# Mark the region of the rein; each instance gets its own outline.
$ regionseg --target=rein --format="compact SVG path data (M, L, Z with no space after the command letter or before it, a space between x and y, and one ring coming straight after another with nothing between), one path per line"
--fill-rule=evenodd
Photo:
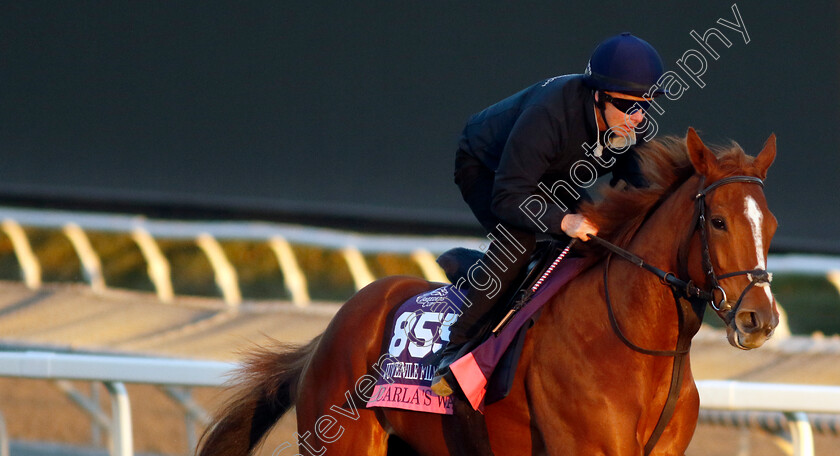
M589 236L595 242L611 252L606 261L603 275L605 295L609 318L613 331L624 344L633 350L646 355L657 356L666 356L674 358L668 396L658 421L644 449L645 456L650 454L670 421L675 410L693 336L699 331L707 303L717 312L726 311L724 321L729 324L739 308L747 292L756 284L769 283L773 276L764 269L746 270L716 275L712 263L707 229L705 197L716 188L732 183L748 183L757 184L763 187L763 181L757 177L747 176L733 176L719 180L704 188L705 176L701 181L701 190L694 196L695 203L694 228L686 240L681 244L678 254L678 262L682 276L687 277L687 250L693 231L700 230L704 272L711 287L709 291L702 290L690 280L686 281L680 279L672 272L667 272L649 264L636 255L605 240L596 236ZM608 274L612 253L617 255L639 267L657 276L662 284L671 288L678 315L678 336L675 350L653 350L640 347L628 339L621 330L613 310L609 293ZM741 293L734 307L730 305L725 293L718 281L745 274L750 282ZM720 292L721 298L716 302L715 292Z

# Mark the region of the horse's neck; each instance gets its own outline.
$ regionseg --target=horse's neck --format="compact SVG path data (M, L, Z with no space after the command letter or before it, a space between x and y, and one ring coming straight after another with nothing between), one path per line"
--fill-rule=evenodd
M661 283L656 276L619 258L613 258L610 271L610 292L612 304L623 331L631 339L646 348L657 349L673 349L678 336L678 316L671 289ZM655 267L679 275L678 252L682 244L691 235L694 210L692 197L696 191L699 179L695 177L689 179L661 204L642 226L630 242L628 249Z
M697 190L700 178L692 177L685 182L675 191L654 211L632 239L629 245L629 250L641 257L647 262L667 271L678 273L678 252L682 244L693 231L694 215L695 210L693 197Z

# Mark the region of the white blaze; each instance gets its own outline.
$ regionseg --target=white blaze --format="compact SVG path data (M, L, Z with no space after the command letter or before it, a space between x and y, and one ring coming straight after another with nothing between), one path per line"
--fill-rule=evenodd
M757 264L756 269L766 269L766 259L764 255L763 240L761 230L763 215L756 202L749 194L745 199L746 215L750 223L755 245ZM774 302L768 283L761 283L756 286L762 286L769 300Z
M763 215L754 199L750 196L746 196L745 207L746 205L746 215L750 223L755 245L757 262L757 269L766 269L766 260L764 256L764 252L762 234L761 230Z

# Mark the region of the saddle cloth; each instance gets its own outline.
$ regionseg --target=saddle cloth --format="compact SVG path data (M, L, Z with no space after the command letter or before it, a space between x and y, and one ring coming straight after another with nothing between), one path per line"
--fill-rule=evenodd
M437 367L437 359L434 355L448 343L450 326L457 320L464 302L465 289L460 289L454 285L448 285L412 297L399 307L386 327L387 357L380 367L380 375L366 407L384 407L444 414L452 414L452 397L439 397L431 391L431 382ZM579 273L584 263L577 258L565 258L530 299L498 333L492 334L472 351L453 363L450 367L467 399L476 410L482 409L486 399L489 403L507 396L524 340L525 332L532 324L542 306L562 287Z
M434 358L433 354L442 349L448 341L450 325L457 321L463 301L462 294L455 286L449 285L413 297L400 306L387 328L389 329L385 339L388 343L387 353L390 357L380 364L380 375L370 399L366 407L386 407L445 414L452 414L452 397L438 397L431 390L431 382L438 364L432 364Z

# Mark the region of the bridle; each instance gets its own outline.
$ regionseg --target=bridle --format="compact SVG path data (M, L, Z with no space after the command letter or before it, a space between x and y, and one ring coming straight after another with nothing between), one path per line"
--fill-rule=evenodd
M769 284L773 276L764 269L744 270L717 275L712 264L706 215L707 209L706 196L719 187L735 183L748 183L763 186L763 181L757 177L738 175L721 179L704 188L705 177L701 178L700 189L694 196L695 206L693 227L686 239L681 242L678 254L678 265L681 277L688 277L687 256L690 243L695 231L699 230L702 255L702 265L709 287L708 291L699 288L690 280L686 281L679 278L672 272L667 272L646 263L639 257L597 236L589 237L594 241L611 252L606 259L603 278L608 315L614 332L623 343L633 350L646 355L674 357L668 397L655 428L644 448L644 455L650 454L672 416L675 410L692 338L700 328L706 306L711 306L729 326L747 292L758 284ZM631 341L623 334L614 313L609 294L608 277L610 261L613 253L656 275L663 284L671 288L678 315L678 336L675 350L654 350L642 348ZM734 306L729 302L719 281L744 274L751 281L743 290ZM720 299L716 300L716 292L720 292Z
M720 291L721 299L716 303L714 297L710 300L710 305L716 312L727 312L723 319L727 325L737 312L747 292L757 284L770 284L773 275L764 269L755 269L732 272L720 275L716 275L712 264L710 250L706 217L706 205L705 198L710 192L719 187L727 184L740 182L757 184L763 187L763 181L757 177L745 176L733 176L716 181L695 195L697 218L697 227L700 232L701 239L704 271L708 282L711 286L711 294ZM719 283L720 280L745 274L750 282L741 293L734 307L729 303L725 292ZM702 178L701 186L706 179Z
M695 209L693 228L688 237L679 245L678 262L681 276L687 277L687 259L690 240L695 231L699 231L701 243L702 263L703 271L710 286L708 291L701 289L690 280L686 281L678 278L673 272L667 272L646 263L639 257L597 236L590 237L603 247L611 251L605 270L605 292L611 320L614 316L609 298L607 279L612 252L636 265L658 276L663 284L669 286L674 293L674 297L709 305L717 312L727 312L723 319L728 324L741 305L746 293L756 285L770 283L773 275L766 270L759 268L726 273L720 275L716 274L712 263L706 215L707 209L706 196L714 190L724 185L735 183L752 183L763 187L763 181L756 177L739 175L721 179L703 189L704 177L701 181L701 188L694 197ZM743 290L733 307L727 299L726 293L720 284L721 280L742 275L746 275L750 282ZM626 339L616 325L617 333L622 340ZM673 352L665 350L666 356L673 356ZM720 300L716 299L715 293L720 292ZM640 348L630 342L631 348ZM653 350L641 349L649 352Z

